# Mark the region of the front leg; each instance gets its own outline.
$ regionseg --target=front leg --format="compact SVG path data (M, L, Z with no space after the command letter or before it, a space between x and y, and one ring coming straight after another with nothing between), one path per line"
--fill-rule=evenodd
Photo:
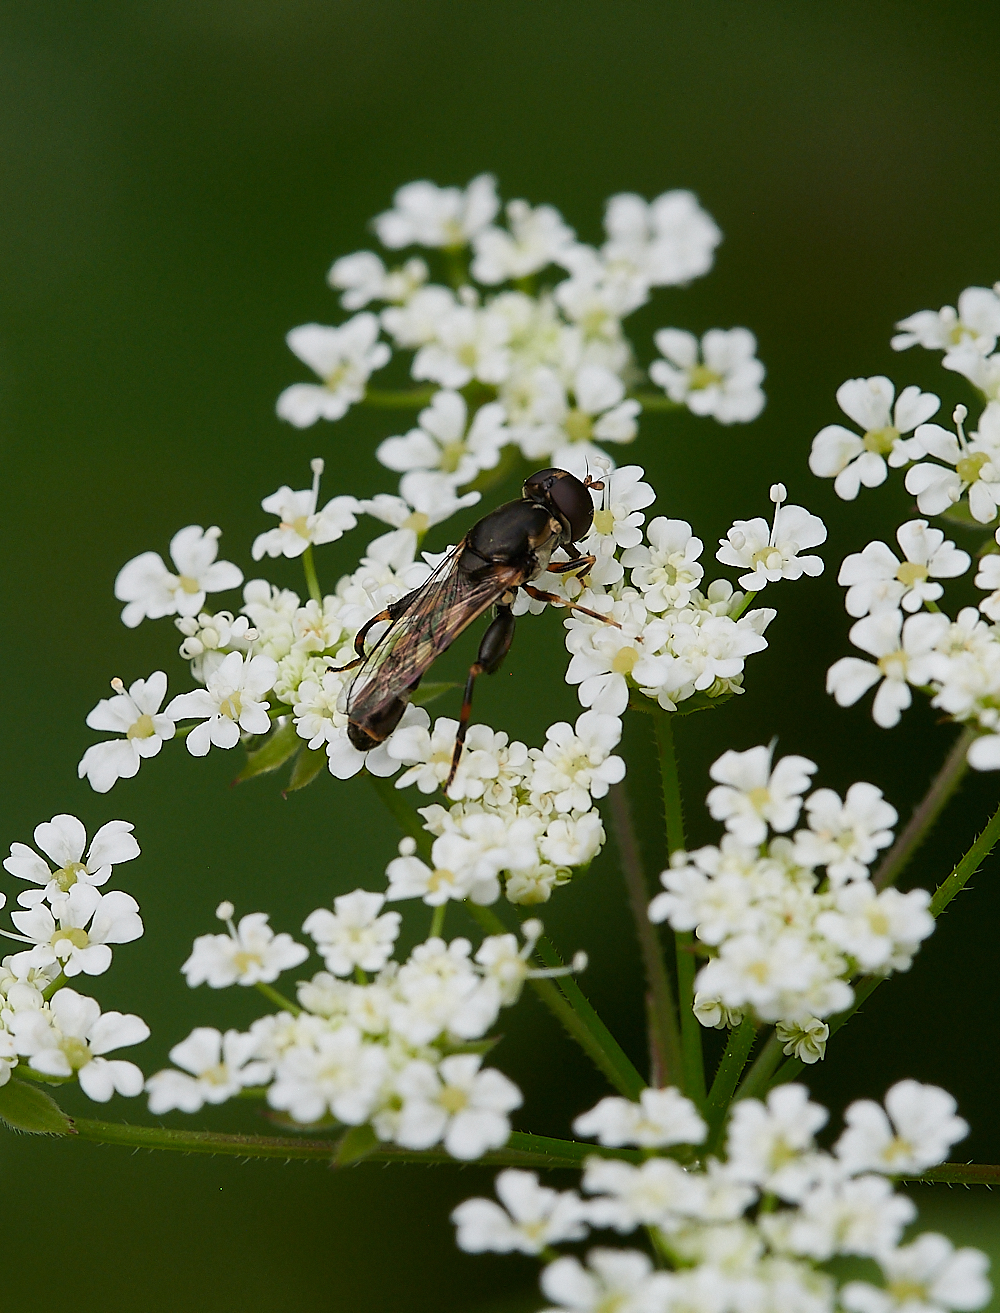
M482 638L476 660L470 668L465 689L450 769L443 789L446 795L454 779L461 757L471 712L472 700L476 680L481 673L495 673L507 655L513 639L516 622L509 605L496 606L496 614Z
M615 627L621 628L620 623L608 616L581 606L555 594L540 590L527 583L520 586L532 598L575 611Z

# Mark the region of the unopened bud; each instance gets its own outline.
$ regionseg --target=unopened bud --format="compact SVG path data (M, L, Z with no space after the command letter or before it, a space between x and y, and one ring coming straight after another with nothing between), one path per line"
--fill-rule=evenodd
M586 952L581 950L574 954L572 961L572 965L573 971L577 973L582 972L587 968L589 960Z
M769 494L771 502L777 505L783 503L787 498L787 488L781 483L776 483L771 485Z
M316 457L311 460L310 467L313 473L320 476L324 471L325 465L324 459L320 457Z
M398 842L398 851L400 856L407 857L413 856L417 847L415 839L411 836L405 836Z
M954 409L952 419L958 425L963 424L968 414L968 408L963 404L959 403Z
M220 903L216 909L216 916L219 920L226 921L230 920L233 916L235 910L234 905L231 901L225 900Z
M118 694L123 694L125 690L123 682L119 677L114 677L110 682L112 689Z
M542 921L536 918L532 918L523 922L521 926L521 931L524 938L537 940L544 933L544 927Z

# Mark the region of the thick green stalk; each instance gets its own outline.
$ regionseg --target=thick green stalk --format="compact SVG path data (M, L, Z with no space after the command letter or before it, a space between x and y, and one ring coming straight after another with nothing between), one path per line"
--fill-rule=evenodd
M895 884L899 877L929 833L960 784L967 770L967 751L975 736L974 731L967 726L957 738L940 769L906 825L872 877L878 890Z
M312 543L309 543L302 556L303 565L308 592L311 599L317 603L322 604L323 597L316 570Z
M747 1017L731 1032L707 1100L708 1119L710 1127L709 1150L715 1150L722 1131L726 1114L756 1038L757 1028L752 1019Z
M763 1096L772 1083L772 1078L783 1057L782 1044L778 1039L776 1033L772 1033L733 1096L733 1102L746 1098L759 1098Z
M609 808L628 898L643 961L647 985L647 1017L650 1049L655 1073L651 1083L662 1086L675 1083L683 1065L676 1010L660 937L647 915L650 896L634 824L630 801L624 784L616 784L609 790Z
M677 1085L703 1109L706 1098L701 1028L693 1010L696 970L693 932L675 932L678 1005L680 1014L683 1079ZM686 848L682 800L671 713L657 707L654 717L663 799L668 855Z

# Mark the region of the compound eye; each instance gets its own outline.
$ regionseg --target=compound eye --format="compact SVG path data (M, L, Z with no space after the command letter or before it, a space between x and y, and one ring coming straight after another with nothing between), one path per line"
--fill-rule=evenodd
M594 512L594 503L590 492L584 483L568 472L563 472L561 477L554 481L549 489L548 496L554 506L570 526L572 540L576 542L586 537L592 527Z

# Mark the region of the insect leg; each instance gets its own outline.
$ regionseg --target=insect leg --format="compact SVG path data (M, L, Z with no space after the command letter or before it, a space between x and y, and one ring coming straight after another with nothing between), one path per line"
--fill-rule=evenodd
M481 673L493 674L499 668L508 652L514 635L516 621L509 606L497 605L495 617L483 636L476 660L470 668L466 684L450 770L443 789L446 795L452 783L460 761L471 712L473 691L476 680Z
M361 665L366 658L364 643L368 633L376 623L393 619L390 610L383 610L367 621L358 632L354 641L355 650L358 655L356 659L341 667L330 667L331 672L338 673L354 669Z
M585 575L596 562L596 558L592 555L578 555L574 558L564 562L550 562L547 568L549 573L556 574L572 573L580 575Z
M520 585L532 598L561 606L588 616L615 627L622 628L619 623L608 616L578 605L554 594L537 589L529 584Z

